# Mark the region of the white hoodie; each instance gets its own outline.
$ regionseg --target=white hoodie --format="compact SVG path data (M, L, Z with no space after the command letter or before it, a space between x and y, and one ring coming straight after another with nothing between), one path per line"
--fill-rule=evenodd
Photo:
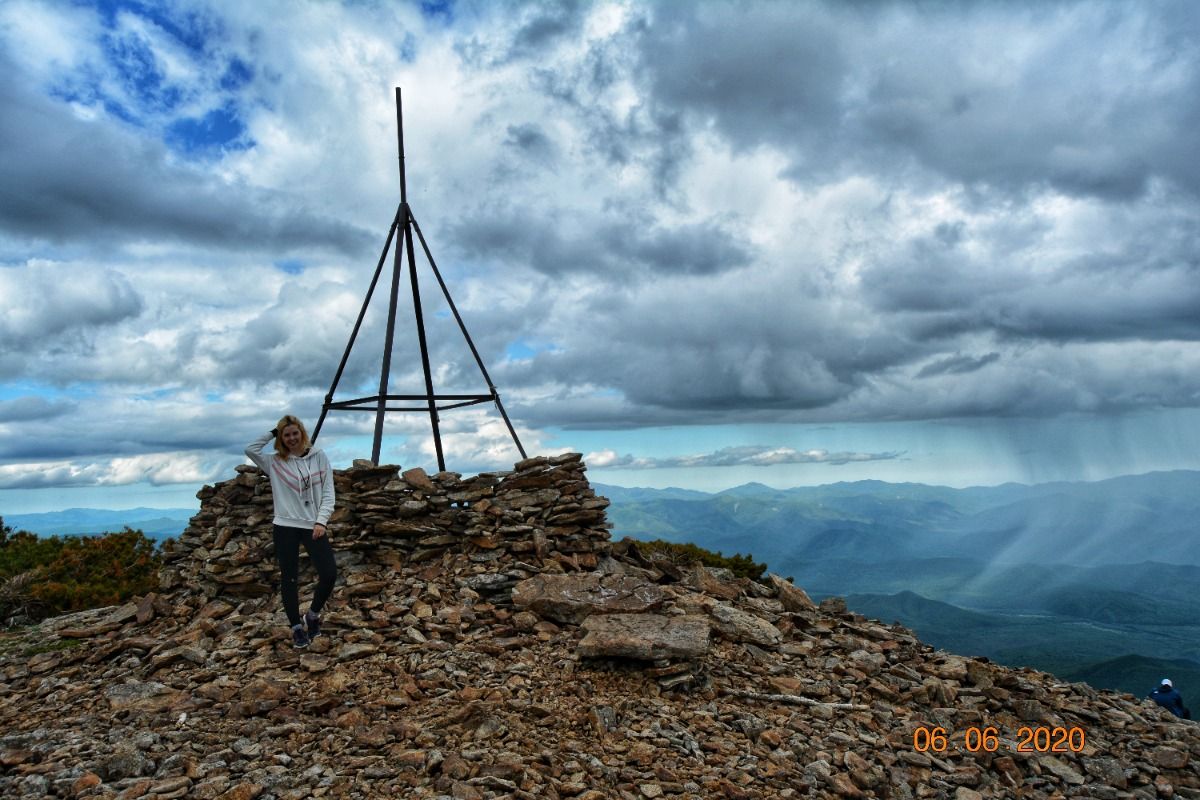
M309 449L303 456L291 456L286 460L273 456L263 456L264 446L275 437L269 432L246 447L245 454L269 476L273 497L275 516L273 522L277 525L297 528L310 529L316 524L326 525L334 509L335 501L334 484L330 462L322 450Z

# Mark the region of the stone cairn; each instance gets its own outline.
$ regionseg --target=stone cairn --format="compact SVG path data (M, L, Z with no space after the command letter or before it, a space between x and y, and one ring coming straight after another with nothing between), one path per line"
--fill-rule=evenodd
M269 483L252 467L240 467L236 478L201 490L202 509L167 554L159 591L123 606L65 615L0 637L0 796L7 798L218 798L222 800L353 798L652 800L656 798L1030 798L1200 798L1200 730L1146 700L1059 681L1052 675L933 650L902 627L866 620L833 597L816 606L801 589L772 574L764 583L644 555L633 541L609 542L603 498L594 496L578 454L521 461L513 471L471 477L360 464L335 476L340 504L330 527L341 573L322 631L307 651L292 650L275 588ZM1061 750L1050 747L1059 730L1080 732Z
M347 593L352 596L377 596L404 565L437 562L450 552L468 554L473 563L488 564L516 556L552 560L568 570L592 569L610 549L606 518L607 499L596 496L585 477L581 454L573 453L553 458L535 457L518 463L511 473L486 473L464 479L459 473L441 472L430 476L420 467L401 472L398 466L378 466L359 460L351 470L335 471L336 508L329 525ZM238 466L236 478L199 491L202 506L176 544L164 555L168 565L161 579L164 592L186 587L198 588L208 597L253 597L275 592L278 571L273 559L272 525L273 511L270 483L256 466ZM515 581L498 581L494 590L510 589Z

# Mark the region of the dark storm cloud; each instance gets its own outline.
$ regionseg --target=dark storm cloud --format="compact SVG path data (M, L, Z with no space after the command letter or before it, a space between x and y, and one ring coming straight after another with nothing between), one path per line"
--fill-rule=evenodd
M466 215L452 227L453 244L462 254L475 259L502 260L516 266L528 266L545 275L588 273L598 280L627 280L674 274L713 275L746 265L754 255L751 246L716 220L700 224L685 224L668 228L631 215L622 219L595 219L568 211L561 219L535 208L507 210L485 209Z
M656 101L667 107L689 111L705 122L712 120L729 139L739 147L750 148L766 142L785 143L793 153L828 136L836 127L842 111L842 90L848 67L837 20L821 6L810 4L763 4L748 15L740 4L664 3L655 7L653 24L641 27L639 46L643 65Z
M234 382L250 380L260 384L278 381L309 391L328 388L345 349L352 329L352 321L313 313L315 296L330 302L349 291L345 286L323 286L313 290L293 284L284 284L273 304L246 321L244 328L213 346L220 360L222 379ZM383 288L376 291L370 307L375 312L361 330L351 356L358 355L351 363L346 376L346 384L350 385L368 374L366 361L381 358L384 333L383 325L388 305L387 290Z
M536 56L558 40L579 30L587 4L578 0L567 0L562 2L536 4L525 7L522 21L512 40L511 55L515 57Z
M540 126L530 123L522 125L509 125L508 136L503 143L518 152L522 159L522 167L553 170L559 155L559 148Z
M944 244L939 236L914 239L893 258L881 257L866 269L862 281L864 293L880 312L915 312L924 314L973 308L976 299L982 295L990 295L999 288L989 284L997 282L1017 284L1017 277L993 277L976 268L966 253Z
M737 336L724 333L730 341L705 345L687 344L665 334L654 340L640 341L632 333L610 341L591 335L592 346L577 341L570 352L538 354L529 365L497 371L506 384L537 384L552 380L565 386L602 386L620 392L621 402L596 401L587 413L605 419L604 425L700 424L717 422L735 413L742 420L761 412L770 413L818 409L848 397L856 384L840 380L827 365L797 346L769 348L753 342L735 340ZM579 424L583 422L572 411L548 406L529 411L542 424Z
M840 311L823 303L816 291L766 271L728 274L701 283L685 277L639 288L636 292L596 293L580 314L588 323L580 330L554 319L546 324L560 332L553 340L562 347L498 369L501 385L546 385L608 387L617 397L600 397L586 409L609 424L705 424L736 416L739 420L768 419L834 407L862 388L870 375L929 355L929 347L908 340L903 331L891 331L859 319L853 307ZM549 402L546 408L529 411L538 419L574 426L588 423Z
M1122 199L1139 196L1156 177L1200 195L1200 154L1192 143L1200 115L1200 71L1194 51L1200 20L1188 3L1135 6L1075 2L1048 4L927 4L923 5L761 4L750 14L742 3L664 4L654 7L653 24L641 26L638 41L643 72L656 102L688 113L693 127L711 123L739 149L771 144L790 154L797 180L867 168L900 177L914 163L956 182L1020 191L1047 185L1070 194Z
M609 91L638 71L634 56L621 39L590 41L583 56L577 60L533 68L531 75L533 86L558 106L556 113L573 126L586 146L585 154L598 156L615 169L635 163L651 173L657 201L668 199L678 204L674 184L692 150L691 134L684 126L683 111L668 102L660 102L647 94L640 94L629 108L617 110ZM646 22L640 18L630 26L634 31Z
M984 239L986 258L957 247L961 229L947 242L942 225L931 236L914 238L892 258L882 256L861 273L863 298L916 341L946 340L969 333L990 333L1001 340L1066 342L1140 340L1200 340L1200 225L1185 216L1155 214L1150 220L1131 222L1117 249L1108 248L1060 262L1044 260L1045 239L1040 234L1025 241L1004 231L990 241Z
M173 241L208 247L286 252L314 248L359 255L369 249L375 237L355 226L315 215L268 191L222 184L198 171L171 162L166 146L107 120L79 120L66 105L34 94L19 77L0 82L0 104L5 108L0 127L0 228L27 239L94 245L142 240ZM0 65L12 71L8 63L0 59Z
M209 452L215 459L241 461L245 444L265 432L285 413L297 414L307 421L311 432L321 405L321 393L295 391L275 401L261 397L249 402L206 402L194 396L163 392L151 398L132 398L120 392L97 395L69 406L65 401L50 403L43 410L19 401L16 407L0 404L0 422L15 421L0 439L0 467L9 462L49 462L78 459L99 464L108 459L128 459L151 454L167 463L172 454ZM10 412L26 416L15 418L5 416Z
M539 71L539 87L582 125L595 152L614 164L634 164L653 171L659 151L645 142L658 122L670 121L678 147L659 184L676 183L699 135L715 133L738 154L768 148L789 158L785 174L804 192L854 177L917 199L956 191L971 220L947 218L931 202L927 234L915 234L884 204L864 235L854 283L808 287L825 303L786 302L787 288L761 297L739 284L715 298L695 285L679 286L680 308L654 308L627 293L593 298L585 314L594 335L512 367L515 380L609 387L623 402L596 404L595 413L659 420L671 415L848 408L857 403L896 418L962 413L1040 413L1104 403L1069 364L1047 390L1029 391L1042 363L1009 356L1042 343L1165 342L1200 338L1195 223L1196 157L1191 144L1199 101L1194 14L1179 4L1134 10L1113 4L950 6L713 3L661 4L635 14L625 29L638 54L631 74L620 52L596 46L572 68ZM459 230L474 257L495 256L551 274L606 272L591 242L607 241L598 227L574 247L562 219L525 229L477 224ZM958 404L938 405L907 384L915 373L925 380L1004 380L994 394L950 393ZM646 90L625 118L612 115L603 91L628 73ZM1057 210L1035 209L1030 202L1043 192L1058 192L1094 206ZM1150 381L1167 403L1186 397L1172 380ZM775 279L755 252L746 282ZM692 319L708 323L700 334L651 321ZM871 396L895 398L893 407L871 405ZM1011 374L1022 367L1036 370L1028 381ZM1090 225L1096 253L1083 252ZM1144 206L1126 214L1123 203Z
M76 403L68 401L51 401L41 397L33 396L25 396L6 401L0 402L0 424L19 422L24 423L36 420L48 420L58 418L75 411L78 407Z
M1000 353L992 352L982 356L956 355L939 360L924 367L918 372L916 377L923 378L937 375L952 374L960 375L976 371L1000 359Z
M557 147L539 125L531 124L511 125L507 128L508 137L505 143L519 150L530 158L544 163L552 162L557 153Z
M60 352L74 341L87 346L97 329L109 327L140 315L144 311L145 300L122 274L109 270L72 268L66 265L35 264L24 268L0 268L0 353L26 354L47 349Z

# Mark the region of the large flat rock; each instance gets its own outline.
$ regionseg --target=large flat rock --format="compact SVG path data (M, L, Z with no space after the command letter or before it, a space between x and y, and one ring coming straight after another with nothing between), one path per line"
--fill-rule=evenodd
M762 618L725 603L715 603L710 612L714 627L726 639L736 642L747 642L763 647L774 648L782 642L782 633L773 624Z
M796 613L814 612L817 607L802 588L796 586L779 576L772 573L767 575L771 585L776 591L779 599L785 611Z
M112 712L129 711L149 713L161 712L169 709L184 701L187 697L186 693L155 681L147 682L132 681L127 683L110 685L103 691Z
M586 618L582 625L585 635L578 647L578 654L587 657L621 657L648 660L679 658L691 659L705 656L709 647L710 626L707 618L696 615L670 616L655 614L598 614Z
M543 617L570 624L578 624L593 614L643 613L655 610L665 602L666 594L661 587L639 576L585 574L581 575L539 575L520 582L513 588L512 599L514 606L532 611Z

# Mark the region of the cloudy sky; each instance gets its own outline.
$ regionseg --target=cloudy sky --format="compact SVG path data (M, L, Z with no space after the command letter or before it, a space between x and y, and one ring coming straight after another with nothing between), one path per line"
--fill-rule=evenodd
M528 452L586 452L594 481L714 490L753 480L780 487L868 478L961 485L1075 479L1200 466L1200 12L1192 2L579 2L318 2L5 0L0 14L0 514L80 507L189 506L199 485L230 476L245 444L289 410L314 422L364 297L399 200L394 87L403 87L409 202ZM437 391L478 393L487 389L423 259L417 257ZM519 457L497 415L482 407L442 415L449 468L463 473L509 466ZM376 392L386 313L386 286L373 301L337 398ZM382 460L434 467L427 416L391 415ZM370 454L370 415L331 414L319 440L338 466ZM401 304L391 389L424 392L410 305Z

